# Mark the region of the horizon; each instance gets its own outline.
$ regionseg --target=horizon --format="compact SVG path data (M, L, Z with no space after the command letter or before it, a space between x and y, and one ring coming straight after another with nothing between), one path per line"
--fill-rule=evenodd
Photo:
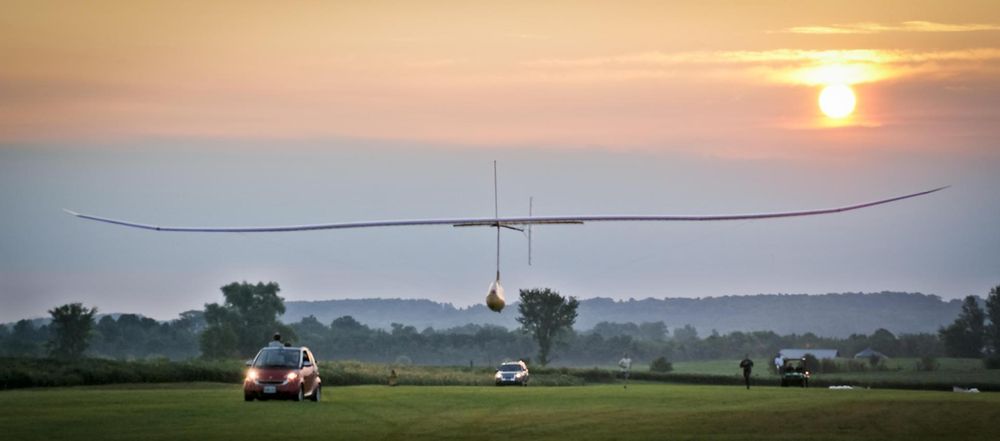
M892 295L917 296L934 298L944 304L957 304L962 302L962 298L948 299L936 295L916 292L881 291L876 292L786 293L765 293L691 297L664 297L624 298L602 297L575 298L581 302L597 300L609 300L615 303L631 303L649 301L690 300L694 301L724 299L736 297L810 297L858 295L863 296ZM457 305L451 302L439 301L428 298L373 297L357 298L337 298L294 300L285 300L285 304L292 303L320 303L344 301L348 302L389 301L427 302L443 306L448 306L459 312L468 312L476 309L481 310L487 307L481 303L471 303L467 305ZM159 322L167 322L180 319L180 314L193 311L202 311L202 309L194 309L179 312L176 317L156 317L137 311L105 311L98 305L85 305L99 308L96 317L123 315L129 314L153 319ZM31 317L25 317L12 321L0 322L0 325L11 325L21 320L37 321L51 319L44 315ZM519 302L519 298L512 298L507 303L507 307L513 309ZM984 296L970 294L981 302L986 301Z

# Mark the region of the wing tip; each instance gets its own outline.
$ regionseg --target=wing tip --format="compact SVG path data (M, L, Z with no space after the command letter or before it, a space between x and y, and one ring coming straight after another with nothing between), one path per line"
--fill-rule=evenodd
M73 216L79 217L80 215L80 213L74 211L66 208L61 209L66 213Z

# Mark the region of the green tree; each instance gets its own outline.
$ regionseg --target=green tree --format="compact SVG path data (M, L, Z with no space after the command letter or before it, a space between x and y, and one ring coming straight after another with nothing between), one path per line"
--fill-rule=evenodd
M985 328L985 313L979 306L975 296L967 296L963 302L962 311L953 323L947 327L938 331L944 343L946 352L951 356L957 357L978 358L982 356L982 350L984 346Z
M569 331L576 319L579 302L573 297L565 298L556 292L544 287L543 289L520 290L520 302L518 306L520 316L517 320L527 332L533 336L539 347L538 362L544 367L550 360L550 353L553 344L562 332Z
M986 301L986 313L991 323L986 328L986 342L991 351L993 357L1000 357L1000 285L991 289Z
M898 356L897 346L898 348L898 341L895 335L883 328L878 328L869 338L869 344L872 348L889 356Z
M689 324L685 324L683 328L675 328L673 332L673 337L677 342L682 344L689 343L697 342L699 338L698 333L696 328Z
M285 312L283 300L278 294L280 287L276 282L251 284L246 282L234 283L221 287L226 302L221 305L216 303L206 304L204 319L207 326L200 339L202 354L207 358L249 357L269 341L274 332L281 332L284 342L295 341L295 335L291 328L279 322L276 317Z
M51 328L51 334L48 347L51 356L63 359L79 359L87 349L93 328L95 323L94 318L98 308L86 308L80 303L73 303L60 306L48 311L52 317Z
M15 323L7 340L5 351L8 355L18 357L33 357L40 356L42 352L42 346L47 340L47 329L36 329L29 320L22 319Z
M657 342L662 341L667 337L667 327L663 321L658 321L656 322L644 322L638 325L639 337L646 340L657 341Z

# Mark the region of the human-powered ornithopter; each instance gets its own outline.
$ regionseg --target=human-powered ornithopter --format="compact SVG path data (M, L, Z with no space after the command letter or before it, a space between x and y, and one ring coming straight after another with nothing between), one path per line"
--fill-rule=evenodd
M725 221L767 219L831 214L875 206L929 194L947 188L947 186L891 198L832 208L781 212L733 214L685 215L582 215L532 216L530 207L528 217L500 217L497 200L496 164L494 161L494 188L495 212L493 217L453 218L367 221L278 226L224 227L185 227L152 225L83 214L68 210L64 211L76 217L128 227L165 232L220 233L264 233L384 227L399 227L429 225L451 225L455 227L486 227L495 228L497 233L496 253L497 257L496 278L490 285L486 300L487 307L499 313L505 306L504 290L500 282L500 229L508 229L526 233L529 241L529 265L530 254L531 226L539 225L581 224L591 222L647 222L670 221Z

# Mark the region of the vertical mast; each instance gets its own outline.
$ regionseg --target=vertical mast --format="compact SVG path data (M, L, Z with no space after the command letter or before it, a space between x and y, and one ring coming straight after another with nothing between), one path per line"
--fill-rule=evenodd
M494 192L496 231L496 280L499 281L500 277L500 272L499 268L500 264L500 227L498 209L498 189L497 166L496 160L493 161L494 175Z

